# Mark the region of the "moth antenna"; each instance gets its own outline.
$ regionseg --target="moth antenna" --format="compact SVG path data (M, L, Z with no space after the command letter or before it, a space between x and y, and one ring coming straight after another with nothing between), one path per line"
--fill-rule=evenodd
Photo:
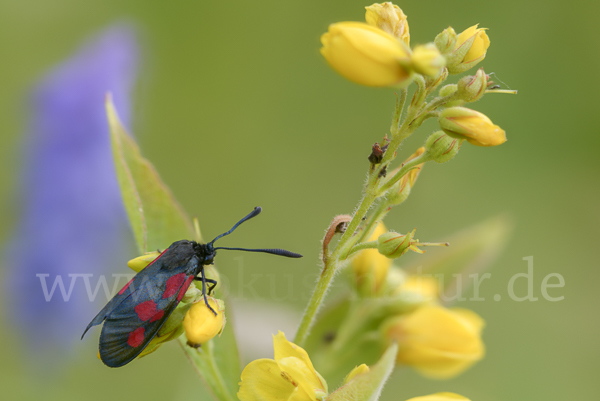
M228 250L235 250L252 252L256 252L267 253L282 256L293 258L300 258L304 256L296 253L281 249L256 249L238 248L220 247L216 247L215 250L221 250L219 249Z
M218 236L212 240L209 244L212 244L217 240L225 236L230 234L240 225L244 222L256 216L261 213L262 209L261 207L255 207L253 211L235 224L230 230Z

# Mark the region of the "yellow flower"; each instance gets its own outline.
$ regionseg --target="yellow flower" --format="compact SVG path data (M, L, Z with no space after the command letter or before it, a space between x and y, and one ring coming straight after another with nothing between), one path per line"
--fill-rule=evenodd
M484 356L484 346L480 336L484 323L478 315L469 310L457 308L448 309L437 305L423 305L412 313L392 318L385 323L382 328L384 336L388 341L399 341L399 350L396 358L397 363L411 366L426 376L443 379L455 376L462 372Z
M391 35L375 27L359 22L340 22L329 26L329 31L321 36L322 47L320 51L332 68L348 79L356 83L368 86L383 87L408 83L411 76L411 73L407 66L410 60L410 51L403 43L398 41Z
M158 251L147 253L143 255L133 259L127 262L128 267L137 272L139 272L156 259L160 254Z
M217 314L216 316L207 306L203 298L198 302L194 303L186 314L183 323L188 341L188 345L196 347L206 342L222 332L225 324L224 307L223 301L210 297L208 297L209 304Z
M407 17L399 7L389 2L379 4L377 3L370 6L366 7L366 12L365 19L368 24L379 28L401 40L408 46L410 45L410 41L409 26L407 21Z
M371 295L378 292L382 285L385 281L392 262L389 258L379 253L378 249L366 249L361 251L351 262L355 281L359 290L367 295ZM384 224L380 222L376 228L368 241L377 240L378 237L386 233L387 229Z
M448 136L459 139L465 139L470 143L479 146L496 146L506 142L506 136L505 131L498 126L493 124L491 120L486 115L470 109L462 107L452 107L442 111L439 118L439 123L441 128Z
M431 277L413 276L409 276L395 291L396 294L403 293L409 293L413 294L420 299L427 301L432 301L437 299L439 294L439 284L438 280Z
M425 396L415 397L406 401L458 401L456 400L463 401L470 401L469 399L460 395L455 393L444 392L442 393L437 393Z
M479 61L485 57L488 47L489 49L490 42L489 38L485 32L486 28L478 28L478 24L467 29L458 35L456 47L460 47L464 45L468 45L468 43L472 38L473 40L468 51L461 62L465 63L470 63L476 60Z
M478 25L474 25L464 31L458 35L454 49L448 59L447 67L450 74L455 74L463 72L469 69L484 59L490 44L490 40L485 31L485 28L478 28Z
M412 60L412 64L416 72L434 78L439 76L445 64L445 59L434 44L430 42L430 44L416 46L413 51Z
M287 340L284 333L280 332L274 336L274 359L260 359L253 361L244 368L241 376L240 389L237 394L240 401L268 401L291 400L295 401L312 400L323 400L327 395L328 391L327 384L320 374L315 370L309 357L305 350Z

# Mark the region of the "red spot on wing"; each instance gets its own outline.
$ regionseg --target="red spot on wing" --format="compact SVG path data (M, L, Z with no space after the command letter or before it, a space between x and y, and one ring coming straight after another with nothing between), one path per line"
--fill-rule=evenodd
M194 278L194 277L195 276L191 275L189 276L188 276L185 282L181 288L177 297L177 300L180 301L182 301L181 300L185 294L185 293L190 285Z
M168 279L166 283L166 287L164 292L162 296L164 300L165 299L177 294L186 277L185 273L180 273L173 276Z
M153 300L149 300L141 303L137 305L134 309L139 318L143 321L147 321L148 319L154 319L150 322L155 321L161 317L165 312L161 310L157 310L157 305ZM155 316L160 314L159 318L155 318Z
M132 282L134 281L135 277L133 278L120 290L118 294L121 295L125 292Z
M164 314L164 310L160 310L150 318L150 322L153 322L158 320L162 318Z
M144 334L145 330L144 327L140 327L129 333L128 344L129 345L134 348L139 346L144 340Z

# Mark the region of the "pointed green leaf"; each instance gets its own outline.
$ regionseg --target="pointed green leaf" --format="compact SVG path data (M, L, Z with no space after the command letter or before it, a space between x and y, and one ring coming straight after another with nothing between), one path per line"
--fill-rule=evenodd
M353 401L357 400L366 401L375 401L379 399L384 385L394 368L396 355L398 348L397 344L392 344L386 351L377 363L366 372L353 377L348 383L346 383L327 397L326 401Z
M193 238L193 230L190 220L174 197L169 189L161 180L155 169L149 161L142 156L138 146L122 125L110 96L107 96L106 107L111 136L111 140L116 171L124 203L137 244L142 253L168 247L172 242L187 238Z
M111 98L107 96L106 107L116 172L127 214L139 249L141 253L165 248L175 241L183 239L195 239L193 227L190 220L169 189L162 181L152 164L142 156L139 147L123 126L119 118ZM238 351L231 324L227 324L221 336L210 341L202 350L198 351L185 345L185 340L180 337L180 342L188 356L211 391L221 399L234 399L241 373Z

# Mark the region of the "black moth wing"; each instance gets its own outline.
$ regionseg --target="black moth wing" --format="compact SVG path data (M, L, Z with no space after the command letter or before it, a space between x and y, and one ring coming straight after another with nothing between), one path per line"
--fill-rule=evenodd
M157 334L170 315L179 303L194 278L204 266L192 250L192 243L185 241L179 241L173 244L154 261L135 276L103 309L88 326L86 330L93 326L104 322L100 338L100 357L105 364L111 367L119 367L128 363L137 357Z
M120 367L135 359L155 336L179 303L198 271L199 263L197 256L193 256L187 265L169 270L168 274L158 267L158 274L152 277L144 275L147 280L140 280L138 288L133 289L131 295L126 299L106 317L101 333L99 350L102 361L110 367Z
M101 310L88 325L82 335L82 339L90 328L101 324L111 312L121 304L125 300L132 295L132 292L139 288L139 283L145 280L145 277L150 277L158 273L160 266L154 264L169 250L166 249L153 261L147 266L135 275Z

